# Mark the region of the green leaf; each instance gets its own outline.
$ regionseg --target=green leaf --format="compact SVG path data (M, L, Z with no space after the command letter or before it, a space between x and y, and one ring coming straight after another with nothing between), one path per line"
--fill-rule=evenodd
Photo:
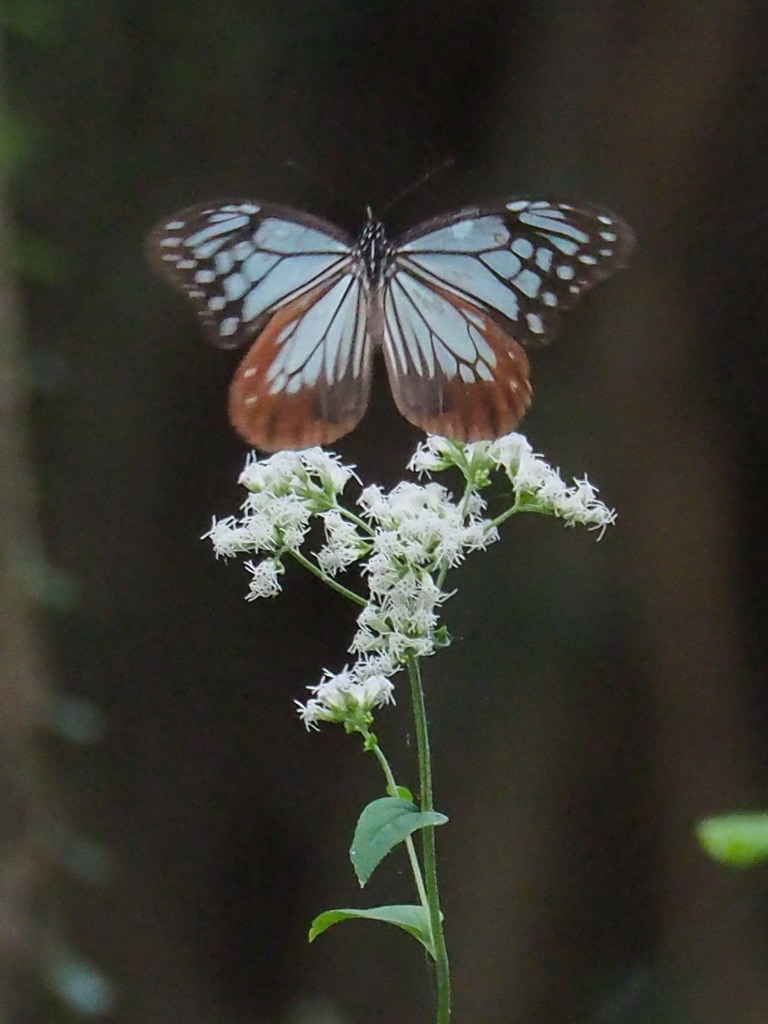
M353 919L363 919L380 921L392 924L406 931L420 942L434 959L435 954L428 914L425 908L420 905L393 905L364 909L347 908L327 911L319 915L313 920L309 933L309 942L313 941L316 937L338 922Z
M737 867L751 866L768 859L768 814L740 812L706 819L700 822L697 827L697 833L700 843L709 855L718 862Z
M415 831L425 827L443 824L448 820L446 816L437 812L420 812L413 802L397 797L384 797L371 802L362 812L358 821L350 850L350 856L361 888L365 885L378 865L391 850Z

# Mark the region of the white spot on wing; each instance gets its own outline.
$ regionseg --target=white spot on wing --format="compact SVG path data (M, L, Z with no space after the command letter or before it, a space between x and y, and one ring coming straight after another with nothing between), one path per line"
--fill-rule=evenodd
M249 258L255 251L255 247L252 242L242 241L233 245L230 251L236 261L243 261Z
M535 298L538 293L541 283L541 277L537 274L530 270L524 268L513 280L513 284L524 294L530 298Z
M553 251L544 247L542 247L536 250L536 265L542 270L546 272L550 270L553 258Z
M199 259L208 259L216 253L227 244L227 237L217 237L194 247L194 255Z
M574 241L549 233L544 233L544 236L562 253L566 255L573 255L578 251L579 245Z
M523 259L528 259L533 255L534 247L529 239L518 237L513 240L510 246L511 251Z
M246 277L240 273L232 273L223 280L223 287L225 295L228 301L234 301L240 299L248 290L250 283Z
M235 261L231 251L225 250L217 253L214 257L214 267L217 274L223 275L228 273L233 269Z

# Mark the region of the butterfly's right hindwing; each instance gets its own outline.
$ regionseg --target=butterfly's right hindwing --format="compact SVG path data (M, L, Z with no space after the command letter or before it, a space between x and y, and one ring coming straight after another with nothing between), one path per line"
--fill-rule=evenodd
M349 269L353 261L352 240L328 221L285 207L248 201L232 201L198 205L175 213L156 227L147 240L150 259L163 276L190 299L208 337L221 347L236 347L256 337L274 312L302 295L337 279Z

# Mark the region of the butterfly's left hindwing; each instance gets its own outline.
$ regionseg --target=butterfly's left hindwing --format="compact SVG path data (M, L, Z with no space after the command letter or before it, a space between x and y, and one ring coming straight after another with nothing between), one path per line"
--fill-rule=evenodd
M371 374L372 348L367 329L367 304L363 286L358 276L347 274L331 284L321 284L276 311L238 367L230 388L229 417L239 434L263 450L298 449L332 442L353 429L363 415L368 404Z

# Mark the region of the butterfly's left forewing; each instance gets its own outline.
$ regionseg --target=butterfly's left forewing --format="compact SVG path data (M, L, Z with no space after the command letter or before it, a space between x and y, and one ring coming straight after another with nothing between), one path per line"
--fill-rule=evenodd
M351 240L333 224L288 207L248 201L221 201L183 209L158 225L147 238L150 261L167 280L189 298L210 340L223 347L236 347L254 338L275 310L304 293L347 272L353 261Z
M247 201L231 201L199 205L176 213L152 231L148 243L151 261L167 279L190 299L208 336L216 344L228 348L251 343L230 387L229 410L232 424L247 441L262 449L300 448L331 442L354 427L366 409L370 384L371 349L366 330L367 304L360 280L360 263L350 238L331 223L287 207Z

